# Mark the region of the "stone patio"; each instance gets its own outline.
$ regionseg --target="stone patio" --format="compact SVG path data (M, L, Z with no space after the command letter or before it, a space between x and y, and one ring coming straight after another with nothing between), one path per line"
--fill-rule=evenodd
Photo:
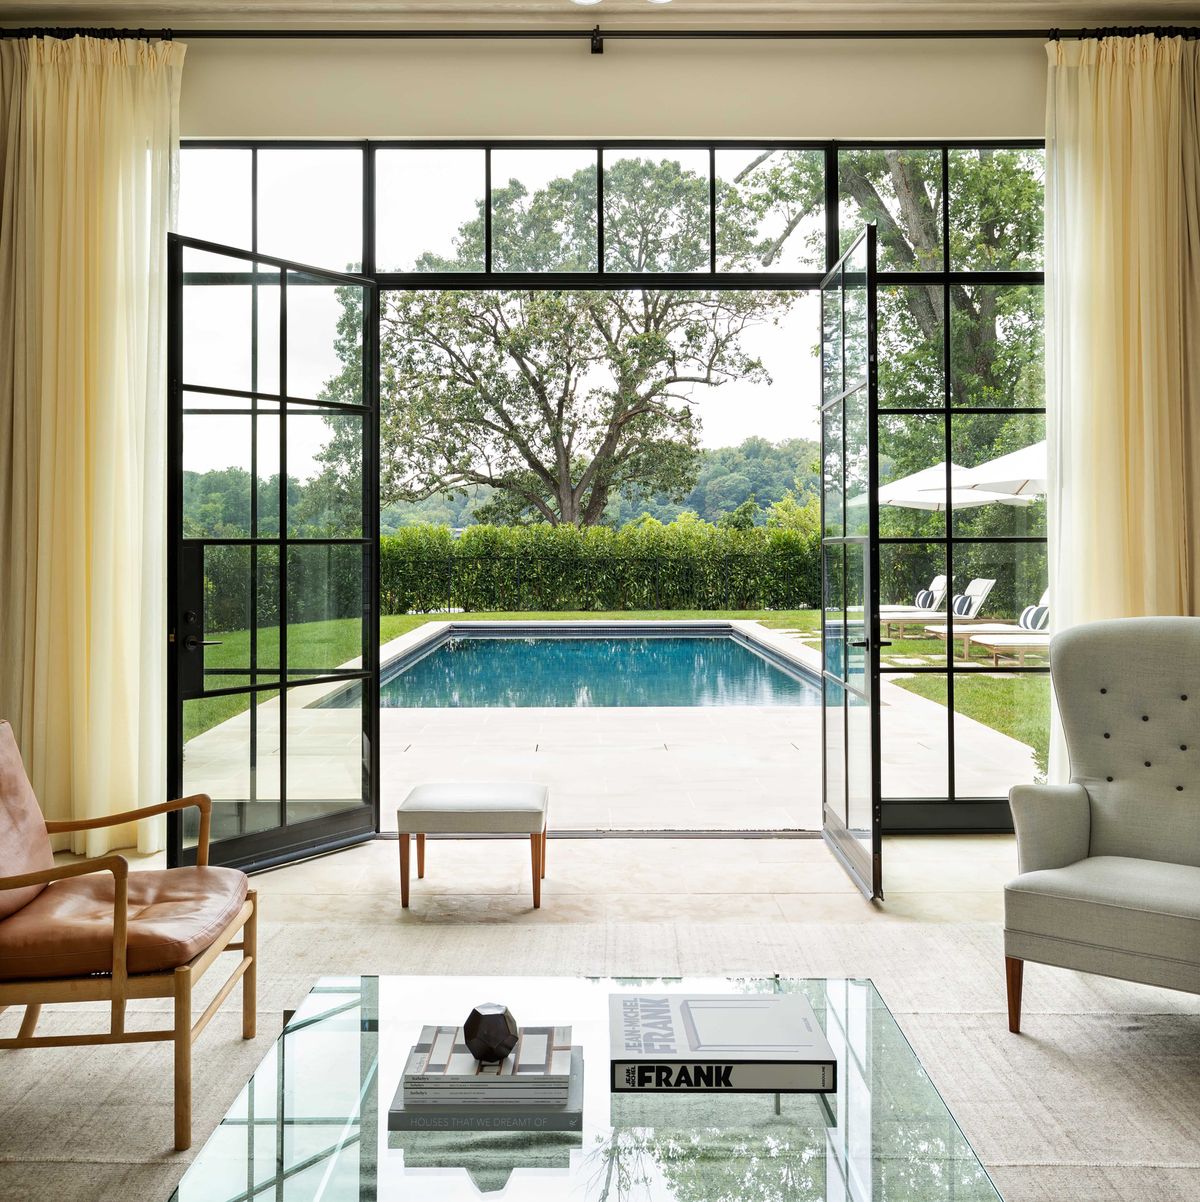
M821 826L820 706L647 708L394 708L381 711L381 826L394 831L396 805L414 784L437 779L538 780L551 786L552 825L559 830L816 830ZM361 739L358 710L317 707L328 686L294 690L288 710L289 802L293 809L308 800L327 809L329 800L357 801ZM936 796L945 772L945 709L940 705L886 682L881 690L884 796ZM967 796L1005 796L1012 785L1036 778L1029 747L960 715L955 729L958 789ZM249 712L228 720L190 741L185 753L185 786L223 800L245 800L249 794ZM258 706L257 796L268 799L278 794L280 706L277 698ZM758 641L815 667L818 654L791 635L749 622L732 624ZM425 625L380 649L383 663L437 633L440 623Z

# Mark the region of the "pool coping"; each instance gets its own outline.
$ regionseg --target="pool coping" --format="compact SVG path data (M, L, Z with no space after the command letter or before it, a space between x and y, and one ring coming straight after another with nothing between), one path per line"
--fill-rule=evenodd
M778 639L770 637L776 633L753 621L692 619L670 620L573 619L565 621L513 620L426 623L380 647L380 684L385 683L413 666L445 644L450 638L524 638L541 636L559 638L640 637L669 637L683 635L693 637L730 638L777 668L810 684L820 685L820 656L785 636ZM802 657L797 651L810 653Z

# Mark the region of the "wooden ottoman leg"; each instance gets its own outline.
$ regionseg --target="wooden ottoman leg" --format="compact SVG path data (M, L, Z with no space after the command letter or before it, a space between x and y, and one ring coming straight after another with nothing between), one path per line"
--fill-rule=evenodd
M242 979L242 1011L243 1039L252 1039L256 1036L258 939L257 935L258 915L258 902L256 890L250 890L247 895L252 904L252 910L244 926L242 935L243 949L243 959L247 961L247 966Z
M541 835L541 878L544 879L546 875L547 841L547 829L544 827Z
M410 835L406 833L400 833L399 840L401 890L402 908L409 908L409 881L410 859Z
M1006 956L1005 960L1009 1029L1013 1033L1020 1033L1023 975L1023 960Z
M417 871L418 879L423 879L425 872L425 842L426 838L425 834L421 833L416 835L417 857Z
M533 908L540 908L542 871L541 864L542 835L534 833L530 835L533 890Z

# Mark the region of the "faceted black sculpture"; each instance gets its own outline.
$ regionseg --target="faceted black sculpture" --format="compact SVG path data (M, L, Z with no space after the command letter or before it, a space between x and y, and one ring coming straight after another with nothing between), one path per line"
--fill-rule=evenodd
M498 1003L481 1003L474 1008L463 1024L464 1037L467 1048L476 1059L485 1063L496 1063L507 1057L516 1046L519 1038L519 1030L515 1019L506 1006Z

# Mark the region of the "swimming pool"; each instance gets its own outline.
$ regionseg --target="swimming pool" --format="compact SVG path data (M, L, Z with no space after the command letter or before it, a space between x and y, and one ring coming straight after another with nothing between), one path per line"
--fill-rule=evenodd
M630 707L819 705L819 685L798 666L785 666L732 635L575 634L566 635L503 636L453 633L420 657L384 666L380 689L382 707Z

